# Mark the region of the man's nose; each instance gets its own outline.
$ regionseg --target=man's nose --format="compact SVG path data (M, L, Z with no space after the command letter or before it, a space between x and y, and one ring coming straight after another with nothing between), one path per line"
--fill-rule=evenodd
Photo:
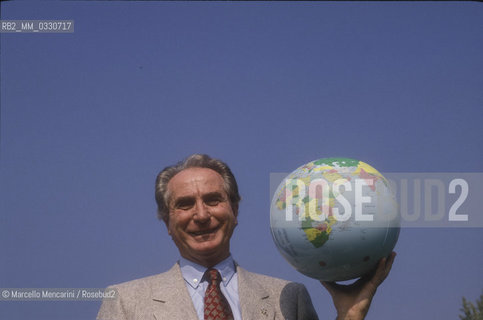
M197 201L194 210L195 208L193 219L198 222L203 223L209 221L210 217L211 216L208 208L204 203L203 201Z

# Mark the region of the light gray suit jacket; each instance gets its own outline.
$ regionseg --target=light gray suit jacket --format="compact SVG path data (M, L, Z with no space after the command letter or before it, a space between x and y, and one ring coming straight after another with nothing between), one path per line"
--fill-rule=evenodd
M117 299L104 299L97 317L98 320L199 320L184 280L178 262L168 271L160 274L115 285L107 289L117 289ZM318 319L306 287L300 284L249 272L237 266L239 296L243 320L297 320L307 320Z

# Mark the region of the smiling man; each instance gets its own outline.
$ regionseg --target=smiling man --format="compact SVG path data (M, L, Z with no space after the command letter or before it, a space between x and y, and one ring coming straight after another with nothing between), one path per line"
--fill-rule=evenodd
M127 282L110 287L116 289L118 294L115 300L104 300L98 315L98 320L165 319L221 320L230 319L318 319L307 291L303 285L246 271L233 260L230 251L230 239L237 224L238 208L240 198L236 181L229 167L221 161L205 155L195 154L173 166L168 167L161 171L156 180L155 193L159 218L164 221L170 234L180 253L180 259L169 271L153 276ZM364 319L377 288L388 275L395 256L394 252L388 259L382 259L374 272L351 285L345 286L333 283L322 283L331 295L338 313L338 319Z
M175 175L168 183L169 196L168 200L169 212L169 217L166 222L168 230L179 250L182 257L205 267L210 267L229 257L230 253L230 239L237 222L237 209L233 208L224 187L224 182L221 176L216 171L206 168L188 168Z

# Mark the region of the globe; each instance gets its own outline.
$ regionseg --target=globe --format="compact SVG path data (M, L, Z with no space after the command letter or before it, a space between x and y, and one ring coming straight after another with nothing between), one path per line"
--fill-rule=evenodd
M397 201L388 181L374 168L368 164L358 160L347 158L325 158L310 162L296 169L281 182L272 198L270 214L271 233L275 244L280 253L296 270L309 277L325 281L342 281L358 278L372 270L380 259L389 255L392 251L398 239L400 228L400 216Z

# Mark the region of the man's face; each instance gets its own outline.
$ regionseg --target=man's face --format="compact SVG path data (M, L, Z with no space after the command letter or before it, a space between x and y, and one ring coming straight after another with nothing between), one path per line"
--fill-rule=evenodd
M224 188L224 181L220 174L208 168L189 168L178 173L168 182L169 204L169 212L168 231L183 257L202 265L209 267L214 265L228 257L229 251L230 238L237 223L236 216L232 209L228 196Z

